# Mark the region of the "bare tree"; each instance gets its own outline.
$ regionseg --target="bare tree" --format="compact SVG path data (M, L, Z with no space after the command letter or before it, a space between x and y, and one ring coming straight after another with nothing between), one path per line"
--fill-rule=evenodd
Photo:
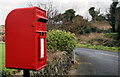
M38 2L32 1L34 2L30 2L29 1L28 6L31 7L37 6L46 10L47 12L47 17L49 21L48 20L47 26L47 30L50 30L54 28L52 27L54 27L56 22L53 20L53 16L54 18L57 14L58 16L58 11L53 4L54 3L47 1L49 2L36 1Z

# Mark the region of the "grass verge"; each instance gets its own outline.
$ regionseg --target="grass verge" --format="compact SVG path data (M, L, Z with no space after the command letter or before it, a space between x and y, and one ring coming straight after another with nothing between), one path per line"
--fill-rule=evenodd
M109 51L118 52L120 49L120 48L114 47L110 47L101 45L97 45L85 44L77 44L77 47L88 48L92 49L101 50Z
M3 77L6 76L4 77L15 74L15 73L19 71L15 69L7 69L5 66L5 43L0 43L0 71L2 71L2 73Z
M5 43L1 43L0 46L0 70L6 69L5 68Z
M114 39L118 39L118 33L108 33L104 35L105 37Z

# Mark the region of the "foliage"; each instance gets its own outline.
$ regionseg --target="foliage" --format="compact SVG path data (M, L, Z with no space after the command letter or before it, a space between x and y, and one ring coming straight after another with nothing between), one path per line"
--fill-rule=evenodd
M109 14L107 14L107 19L112 27L112 31L115 32L115 28L116 20L116 9L118 2L113 2L110 7Z
M118 39L120 39L120 7L117 7L116 12L116 17L117 29L118 35Z
M83 44L77 44L77 47L88 48L92 49L101 50L111 51L118 52L118 49L120 48L114 47L110 47L101 45L97 45L85 44L87 45Z
M113 40L113 41L106 42L104 45L104 46L113 47L120 47L120 42L118 41Z
M117 40L117 39L118 35L117 37L118 33L106 33L104 36L108 38L111 38Z
M48 32L47 35L47 49L51 49L65 51L69 52L73 51L76 45L76 41L75 34L68 32L60 30L52 30Z
M120 46L120 42L117 40L112 40L100 39L93 39L87 42L90 44L95 45L101 45L111 47L119 47ZM111 36L111 38L112 38L112 37Z
M96 16L96 21L105 21L106 20L104 15L102 14L100 14L97 18Z
M65 14L65 18L69 21L71 21L75 16L75 11L72 9L68 9L70 10L66 10L64 14Z
M66 10L64 13L60 13L56 15L55 15L50 19L48 20L52 22L50 23L53 23L51 27L51 24L49 27L51 28L49 30L55 29L58 30L56 29L65 30L64 28L67 23L71 22L74 17L75 17L75 13L74 9L70 9Z
M62 21L63 22L62 26L63 25L68 22L73 21L71 20L75 17L75 13L74 9L70 9L66 10L63 14L59 14L53 17L52 20L54 20L54 22L57 22L55 23Z
M5 33L3 36L3 42L5 42Z
M96 27L92 27L90 23L84 19L79 19L81 20L75 19L71 20L74 21L68 24L69 25L64 26L64 30L69 31L76 34L87 34L92 32L103 33L108 33L112 32L111 28L107 30L102 30ZM75 16L75 18L76 18L76 17ZM75 23L75 21L76 21L76 22ZM78 21L80 22L77 22Z
M120 47L120 39L118 39L118 33L108 33L104 35L104 36L108 38L114 39L114 40L106 42L104 45L106 46L113 47Z
M3 77L10 76L11 76L11 72L10 71L2 70L1 72Z
M105 21L106 20L104 15L102 14L100 14L100 9L97 11L95 11L95 7L91 7L89 10L89 14L92 16L92 20L95 21Z
M83 34L91 32L90 31L90 26L91 24L85 19L83 19L83 17L78 15L74 17L72 21L68 23L64 26L64 30L69 31L76 34Z
M86 34L92 32L99 32L97 33L105 32L105 33L109 31L104 31L99 29L96 27L92 27L90 22L86 19L83 18L83 16L77 15L75 17L75 11L73 9L69 9L64 12L66 13L60 14L58 15L53 18L55 22L59 23L58 24L54 26L54 29L64 30L67 31L77 34ZM100 22L101 21L105 19L101 19L104 18L102 14L101 14L96 16Z
M67 31L77 34L81 34L90 33L91 27L90 29L91 24L89 23L87 19L83 19L83 16L77 15L75 17L75 11L73 9L69 9L64 12L66 13L60 14L54 17L55 22L58 22L57 26L54 27L54 29L64 30ZM60 23L61 22L63 23Z
M111 29L105 30L98 29L97 27L87 27L81 30L80 28L81 31L80 32L79 34L85 34L93 32L94 34L94 32L101 33L108 33L112 32ZM78 31L79 31L79 30L75 29Z
M17 73L21 71L19 70L4 70L0 71L0 72L2 75L2 77L9 77L13 76Z
M3 69L4 71L5 67L5 43L1 43L0 46L0 64L3 64L1 65L0 66L0 70Z
M96 41L99 42L99 43L105 41L102 39L93 39L89 41L87 42L91 44Z
M92 16L92 20L94 20L95 22L97 15L98 17L99 12L95 11L95 7L91 7L89 10L89 14Z

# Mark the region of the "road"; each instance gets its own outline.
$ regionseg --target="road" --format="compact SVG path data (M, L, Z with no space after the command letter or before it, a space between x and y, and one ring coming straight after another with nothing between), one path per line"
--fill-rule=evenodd
M118 53L114 52L105 51L99 50L90 49L82 48L76 48L75 51L76 55L77 53L79 60L80 58L79 64L77 70L79 75L118 75Z

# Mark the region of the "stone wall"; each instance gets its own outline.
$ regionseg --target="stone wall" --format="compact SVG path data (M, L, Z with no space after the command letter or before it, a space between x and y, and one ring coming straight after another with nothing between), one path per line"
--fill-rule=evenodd
M71 61L72 63L72 58L70 57L70 53L69 55L66 51L57 51L55 52L51 50L48 51L47 59L48 57L47 62L48 60L47 65L47 66L39 71L31 71L31 75L36 76L34 75L39 75L37 76L42 75L67 75L69 71L72 64Z

